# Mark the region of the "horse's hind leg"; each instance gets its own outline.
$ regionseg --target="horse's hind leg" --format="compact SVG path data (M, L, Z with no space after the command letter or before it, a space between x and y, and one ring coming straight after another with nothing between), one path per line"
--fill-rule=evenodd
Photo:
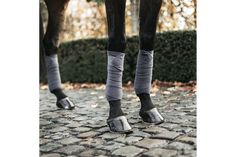
M45 52L45 60L47 69L48 83L50 92L54 94L57 98L57 106L60 108L66 109L70 109L74 108L74 105L63 92L61 86L61 81L59 69L58 58L57 53L59 45L59 38L60 32L63 26L64 22L65 11L68 5L69 0L45 0L45 1L48 11L49 16L48 21L47 29L43 39L43 43Z

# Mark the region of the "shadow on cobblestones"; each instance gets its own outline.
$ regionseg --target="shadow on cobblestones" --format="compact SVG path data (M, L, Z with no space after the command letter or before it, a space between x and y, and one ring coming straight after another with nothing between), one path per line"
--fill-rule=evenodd
M104 96L104 90L89 89L71 90L67 90L66 92L69 96L76 106L75 110L70 111L58 110L55 104L56 98L46 90L40 90L40 157L64 157L66 156L75 157L79 156L84 157L92 157L96 156L100 157L113 156L124 156L131 157L135 156L140 157L156 157L160 156L169 157L175 156L182 157L192 157L196 156L196 94L191 91L177 91L174 87L166 90L161 90L152 96L153 102L165 118L165 122L162 124L157 126L153 125L152 126L142 123L138 115L139 109L139 101L134 92L125 92L122 102L123 112L128 113L127 118L134 130L133 134L120 134L110 133L108 128L106 125L106 120L108 116L108 104Z

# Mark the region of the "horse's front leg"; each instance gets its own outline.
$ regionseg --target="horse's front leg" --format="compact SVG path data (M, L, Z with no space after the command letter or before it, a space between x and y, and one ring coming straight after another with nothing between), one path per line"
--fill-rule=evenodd
M141 108L139 114L142 118L144 122L159 124L163 122L164 120L153 104L150 95L153 66L154 41L155 37L156 30L158 19L158 15L161 7L162 1L163 0L140 0L140 14L139 12L140 28L139 34L140 42L140 49L138 55L136 69L135 79L134 83L135 91L141 102Z
M48 21L47 29L43 39L43 43L45 52L45 60L47 69L48 83L49 88L50 92L54 94L57 98L57 103L56 103L59 108L66 109L74 109L74 105L67 97L62 90L61 83L61 79L59 69L58 58L57 53L59 45L59 38L60 32L63 26L64 22L65 11L68 5L69 0L45 0L45 1L48 11L49 16Z
M106 93L106 97L108 101L110 106L110 110L109 115L107 122L109 127L111 131L116 132L130 132L131 128L121 109L122 89L122 83L123 67L125 54L124 53L126 45L125 32L125 6L126 0L105 0L108 28L108 45L107 54L108 58L107 65L107 72Z

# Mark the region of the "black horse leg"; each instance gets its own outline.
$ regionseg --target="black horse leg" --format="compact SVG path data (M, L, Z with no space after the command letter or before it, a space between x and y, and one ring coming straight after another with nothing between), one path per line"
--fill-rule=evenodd
M41 12L40 10L40 57L39 55L40 61L40 77L41 75L43 76L47 75L46 74L45 59L44 61L45 52L43 43L44 31L42 19Z
M46 4L48 11L48 15L49 15L47 28L46 33L43 40L46 53L47 56L54 54L57 54L57 50L59 45L59 36L61 31L63 27L65 16L65 12L68 5L69 0L44 0Z
M127 120L124 116L124 114L121 109L122 89L122 80L123 70L124 58L125 54L124 53L126 45L125 32L125 10L126 0L105 0L106 9L108 26L108 43L107 54L108 58L107 69L106 95L106 97L110 106L110 110L108 120L107 122L109 126L111 131L118 132L129 132L131 128L127 121Z
M140 49L138 55L136 68L135 81L134 80L135 91L138 97L140 98L141 104L140 116L142 117L145 122L156 123L161 123L163 122L163 118L158 112L152 102L150 97L150 93L152 76L153 64L154 42L156 30L158 19L158 15L161 7L162 1L163 0L140 0L140 14L139 12L140 28L139 34L140 42Z
M125 8L126 0L106 0L105 2L107 18L108 30L108 43L107 47L108 55L108 66L107 64L108 72L106 88L106 96L108 101L110 105L110 110L109 119L112 118L123 115L123 113L120 107L121 103L122 91L121 87L122 85L122 74L123 70L121 67L124 65L121 65L124 57L124 52L126 44L125 37ZM120 60L117 59L117 64L119 65L109 65L109 57L113 54L108 54L112 52L116 52L117 53L113 53L114 58L119 55ZM114 73L109 73L112 69L111 70L110 66L118 66L117 70L116 68L113 69ZM111 80L112 78L118 80L112 81Z
M44 48L45 52L45 60L47 69L49 89L51 93L55 94L57 98L57 106L61 108L67 109L71 109L75 106L73 104L64 93L62 90L61 85L61 80L60 76L58 60L57 53L59 45L59 38L60 32L63 27L64 21L65 12L68 5L69 0L45 0L46 5L48 10L49 17L48 22L46 33L44 36L43 41Z
M158 21L158 17L160 9L162 4L162 0L140 0L140 14L139 12L140 28L139 32L140 38L140 49L143 50L148 51L152 51L154 48L154 42L157 25Z
M106 0L105 2L107 18L108 30L108 51L112 51L124 53L125 47L126 47L125 30L125 8L126 0Z

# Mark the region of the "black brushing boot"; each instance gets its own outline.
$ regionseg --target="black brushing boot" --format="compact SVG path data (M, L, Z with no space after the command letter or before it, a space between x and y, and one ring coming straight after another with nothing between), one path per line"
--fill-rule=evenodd
M64 94L62 90L63 89L57 88L59 89L55 89L50 93L53 93L57 98L57 104L56 102L57 107L63 109L70 110L74 109L75 105L71 102L67 95Z
M121 100L117 100L113 101L109 101L110 108L108 120L109 119L115 118L120 116L124 116L124 114L122 110L121 109Z
M144 93L136 95L138 96L141 102L141 108L139 114L143 121L147 123L156 124L160 124L164 122L164 118L162 116L155 107L152 102L150 96L150 94Z
M123 111L121 109L121 100L116 100L114 101L109 101L110 108L109 117L107 120L107 123L109 127L111 132L126 133L132 133L131 127L128 122L125 116L124 115Z

